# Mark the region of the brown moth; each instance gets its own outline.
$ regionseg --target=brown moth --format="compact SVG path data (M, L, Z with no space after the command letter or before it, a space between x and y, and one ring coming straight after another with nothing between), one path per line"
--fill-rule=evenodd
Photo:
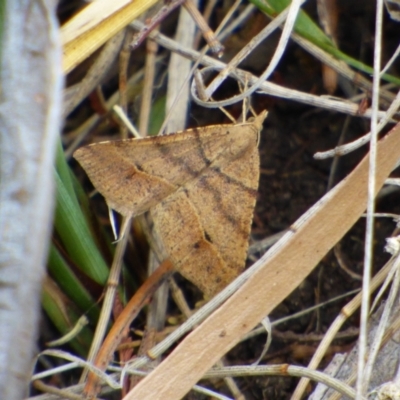
M268 112L264 111L251 122L229 125L217 125L191 129L169 135L148 138L120 140L97 143L78 149L73 155L85 170L93 184L104 197L110 207L125 216L138 215L149 210L153 219L156 231L163 244L165 251L178 271L197 286L208 296L214 295L240 274L244 267L248 246L248 239L257 193L259 177L259 156L257 147L261 128Z

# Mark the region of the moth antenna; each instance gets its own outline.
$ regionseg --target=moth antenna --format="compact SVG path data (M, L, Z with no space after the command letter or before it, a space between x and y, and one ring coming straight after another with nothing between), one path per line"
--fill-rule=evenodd
M258 117L257 116L257 114L251 104L249 104L249 108L254 118Z
M249 98L247 97L243 99L242 108L242 121L245 122L246 122L247 118L247 114L249 105ZM248 89L247 88L247 78L244 86L244 90Z
M240 121L244 123L247 122L247 115L249 110L249 108L255 118L257 115L254 113L250 103L250 99L251 98L247 97L243 99L242 106L242 121ZM237 81L240 92L242 93L247 90L248 86L248 80L246 75L245 80L244 84L239 80Z
M222 112L231 120L233 124L236 124L237 122L233 116L224 108L223 107L219 107L219 108L221 111Z

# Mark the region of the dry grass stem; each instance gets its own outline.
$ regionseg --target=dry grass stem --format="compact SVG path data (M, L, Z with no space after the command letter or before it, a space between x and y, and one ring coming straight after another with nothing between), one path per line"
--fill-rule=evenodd
M252 94L259 88L260 84L266 80L273 73L284 52L292 31L299 10L303 0L299 1L293 1L290 6L275 19L254 38L251 41L247 46L245 46L211 83L206 90L207 97L210 97L222 82L241 61L248 56L248 55L263 39L269 35L286 19L286 20L279 43L271 60L267 68L255 82L251 82L251 87L240 94L226 100L220 101L204 101L196 97L194 91L191 91L195 101L199 104L205 107L225 107L235 103L241 101Z
M141 133L142 137L146 137L148 134L148 128L150 116L152 97L154 86L156 67L156 62L157 58L156 56L158 49L158 45L153 41L149 39L146 43L146 51L147 49L145 64L144 80L140 110L139 123L139 132Z
M291 89L285 88L271 82L263 82L258 89L257 93L263 93L285 99L295 100L301 103L350 115L359 116L359 105L345 100L336 99L326 96L318 96ZM200 53L192 49L183 47L171 39L159 33L155 34L152 32L149 36L160 45L170 50L185 56L195 61L200 60L201 65L212 67L218 70L224 69L226 64L213 58L206 56L200 57ZM259 79L245 71L236 68L233 73L240 80L244 82L248 79L250 85L252 85ZM140 29L143 25L140 21L135 21L130 25L136 29ZM367 109L361 117L369 118L371 115L371 109ZM385 116L385 112L381 111L378 114L381 119ZM196 95L194 87L192 85L192 95Z
M367 348L368 323L370 308L370 286L372 267L372 260L374 233L375 191L376 184L377 156L378 127L379 117L378 119L380 83L380 78L382 46L383 0L377 0L376 5L375 36L374 57L374 62L373 66L374 70L373 79L372 102L371 131L371 137L369 158L367 217L364 252L363 281L362 302L361 306L359 348L358 361L358 373L356 385L356 399L361 400L366 394L367 388L369 385L369 377L365 368L365 364Z
M95 333L87 359L88 363L93 363L97 355L105 336L107 330L118 284L122 265L123 257L129 236L128 234L131 223L131 218L125 217L122 223L122 230L120 234L120 239L117 244L107 284L100 316L97 324ZM84 382L89 371L86 367L81 376L80 383Z
M356 140L350 143L336 147L335 149L324 152L319 152L314 155L314 158L319 159L323 159L331 157L338 155L341 156L349 153L357 149L366 144L370 141L371 137L371 132L368 133ZM379 122L376 127L377 134L390 122L392 122L392 118L397 112L400 105L400 92L398 92L395 98L390 105L386 112L382 113L384 114L379 113L380 117Z
M307 367L309 369L316 369L324 356L330 344L345 322L361 305L362 296L360 292L354 298L354 299L345 306L327 331L324 338L319 345ZM391 268L391 263L390 263L380 270L376 276L372 279L370 289L372 291L376 290L384 281ZM302 397L310 380L302 378L304 379L301 379L292 395L291 399L294 400Z

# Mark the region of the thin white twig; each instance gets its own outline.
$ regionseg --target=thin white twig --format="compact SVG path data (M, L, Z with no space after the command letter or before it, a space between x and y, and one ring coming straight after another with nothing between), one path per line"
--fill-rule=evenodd
M368 132L367 134L350 143L344 145L338 146L331 150L323 152L317 152L314 156L315 159L324 159L336 156L341 156L349 153L357 149L370 141L371 136L371 132ZM376 127L376 134L379 134L383 128L387 125L387 123L392 121L392 118L398 110L400 106L400 90L391 104L380 120L378 125Z
M251 87L240 94L225 100L219 101L204 101L196 96L196 92L192 90L192 94L196 102L201 105L208 108L223 107L233 104L240 101L254 93L259 87L271 74L275 69L283 54L293 29L300 7L305 0L293 0L290 6L286 9L276 18L258 35L250 41L249 45L244 47L231 62L211 83L206 90L207 97L210 98L215 91L226 77L230 74L230 70L246 57L251 50L278 27L279 27L285 18L286 20L279 43L271 60L268 66L261 76L253 83Z
M372 86L371 81L352 69L343 61L338 59L308 40L298 34L293 32L291 37L297 44L320 61L333 69L357 87L358 87L364 90L361 96L365 96L365 91L370 92L372 91ZM380 90L381 98L391 102L394 96L387 88Z
M350 101L345 100L333 99L329 96L318 96L283 87L273 83L264 81L256 92L290 100L317 107L365 118L370 118L372 114L371 109L367 109L361 116L359 113L359 105ZM148 35L159 44L165 48L183 55L194 60L198 60L200 53L192 49L186 48L176 43L176 42L162 34L152 32ZM239 69L234 69L231 76L244 82L247 80L251 86L256 82L258 78L246 71ZM200 64L212 67L218 70L222 70L227 65L221 61L208 56L203 56L200 61ZM135 21L130 24L135 29L139 29L144 25L139 21ZM385 112L378 112L380 118L384 117Z
M355 391L349 385L322 372L305 368L307 367L294 366L286 364L276 365L244 366L235 366L219 368L214 368L206 372L203 379L220 378L229 376L236 377L261 376L284 376L307 377L316 381L324 384L334 389L340 393L353 399L355 398ZM148 374L142 371L130 368L125 373L137 375L143 375Z
M397 253L396 257L392 257L387 264L390 265L390 269L384 281L375 297L372 305L370 309L370 313L374 312L374 311L378 306L386 290L389 286L392 281L393 281L395 273L396 273L396 269L399 269L400 265L399 256ZM388 241L385 247L385 250L389 252L388 243ZM396 242L398 243L397 239Z
M269 316L266 316L260 323L263 327L264 328L266 333L267 333L267 339L263 349L260 355L257 360L253 363L252 362L252 366L256 366L261 362L268 350L271 344L272 340L272 325Z
M389 296L386 303L380 319L378 327L374 336L373 342L370 347L369 356L368 360L365 367L363 380L368 383L372 374L372 370L377 357L378 353L381 348L383 340L389 320L393 306L398 295L399 288L400 282L400 259L398 254L393 264L394 276Z
M82 367L86 370L89 370L97 375L111 387L115 389L120 389L120 384L113 379L107 374L89 362L84 360L69 353L64 351L58 350L45 350L38 355L40 356L45 355L64 359L72 362ZM36 376L35 374L32 378L33 381Z
M248 4L244 10L240 12L236 19L235 19L228 25L224 28L218 36L218 40L222 41L228 37L235 30L240 26L250 17L252 13L256 11L258 9L252 4Z
M31 382L49 377L49 376L58 375L66 371L69 371L76 368L80 366L80 364L76 362L72 362L53 368L47 369L39 373L37 373L31 376Z
M383 5L383 0L377 0L377 6L376 17L375 40L374 63L372 102L371 135L368 190L366 236L365 245L363 280L362 301L360 323L360 331L358 361L358 370L356 388L356 399L361 400L365 396L368 385L364 378L364 372L365 358L367 346L370 288L372 261L373 227L374 229L375 187L376 161L377 153L377 138L378 134L377 129L378 121L380 74L381 47L382 33Z
M386 178L385 185L389 185L400 186L400 178L388 178L387 180Z
M400 53L400 44L395 51L393 55L382 70L380 74L380 76L384 75L386 72L392 65L399 55Z

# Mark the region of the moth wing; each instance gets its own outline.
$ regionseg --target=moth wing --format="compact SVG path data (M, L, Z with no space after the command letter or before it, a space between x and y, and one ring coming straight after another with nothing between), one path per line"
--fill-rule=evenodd
M150 209L167 196L198 176L211 164L217 159L224 160L228 162L249 145L245 140L246 135L241 135L244 125L222 125L200 128L165 136L140 139L132 139L97 143L78 149L73 155L85 170L93 184L105 198L110 207L116 210L123 215L138 215Z
M250 130L241 134L249 135L249 143L254 143L242 151L240 155L228 163L224 157L218 158L201 174L155 206L151 211L156 230L163 244L166 252L178 271L209 296L213 296L235 278L243 270L247 253L249 236L257 192L259 176L259 156L257 146L257 133Z

